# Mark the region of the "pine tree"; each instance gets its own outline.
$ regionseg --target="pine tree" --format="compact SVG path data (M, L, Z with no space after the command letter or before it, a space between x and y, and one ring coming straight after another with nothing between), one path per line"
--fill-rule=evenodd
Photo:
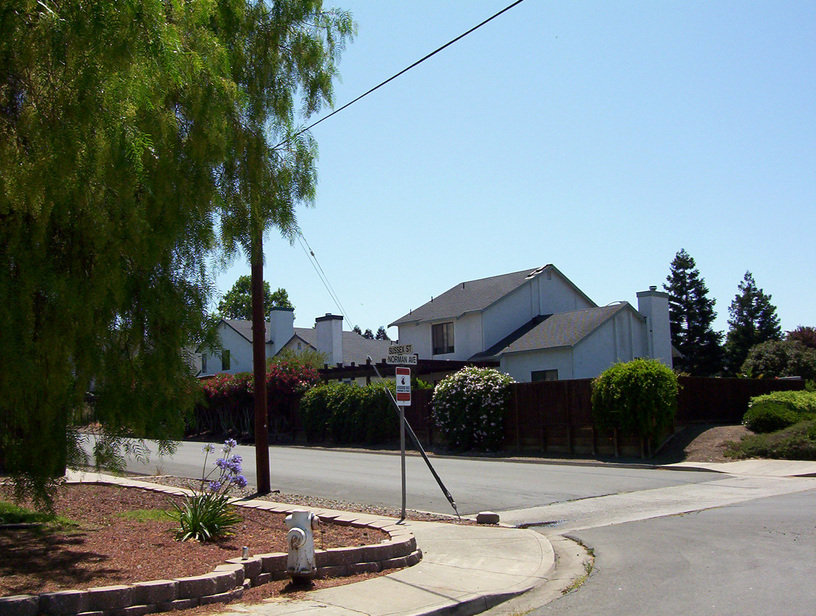
M664 288L669 294L670 324L672 343L682 355L674 361L676 369L697 376L711 376L722 371L723 353L721 344L722 333L714 331L712 327L716 314L714 310L715 300L708 297L708 290L696 267L694 259L682 248L675 256Z
M374 339L374 335L370 328L367 328L362 335L362 337L366 339L372 340Z
M375 337L376 340L390 340L388 336L384 327L385 326L380 326L377 331Z
M762 289L758 288L751 273L747 271L743 279L738 286L738 291L729 308L729 330L727 335L725 348L728 373L738 374L751 348L756 345L769 340L780 340L782 336L779 317L776 312L776 308L771 302L771 296L764 293Z

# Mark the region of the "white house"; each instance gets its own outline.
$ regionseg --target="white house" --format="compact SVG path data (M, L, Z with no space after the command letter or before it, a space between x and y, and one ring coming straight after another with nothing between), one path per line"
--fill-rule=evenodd
M371 340L364 338L355 332L342 330L343 316L329 314L315 319L315 326L311 328L294 327L294 314L292 309L276 307L270 311L270 320L265 322L265 336L266 358L272 358L285 348L296 352L310 350L322 353L325 357L325 363L331 366L357 364L364 364L369 354L376 363L386 357L389 341ZM202 352L199 376L208 376L218 373L252 372L252 320L229 319L218 322L217 330L220 340L220 349Z
M638 358L655 358L672 367L672 355L669 324L668 295L653 288L638 293L638 310L625 301L599 307L552 264L538 268L461 283L390 324L398 327L400 344L412 344L420 359L498 360L502 371L509 373L518 381L554 380L595 377L613 363Z

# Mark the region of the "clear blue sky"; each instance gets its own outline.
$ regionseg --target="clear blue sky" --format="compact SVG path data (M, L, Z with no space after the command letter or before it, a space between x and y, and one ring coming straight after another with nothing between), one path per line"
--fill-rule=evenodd
M553 263L599 305L623 299L636 305L635 292L664 283L674 254L683 247L694 257L716 303L718 329L727 330L728 307L747 269L776 305L784 330L816 323L816 2L708 1L640 2L527 0L494 21L311 131L320 147L318 196L313 208L298 210L301 228L348 313L349 324L377 330L460 282ZM359 31L342 56L334 106L338 107L509 4L510 0L325 1L325 5L351 10ZM285 287L296 308L296 325L308 327L323 313L338 311L299 244L292 245L272 231L265 241L265 277L273 288ZM239 259L215 278L218 292L225 293L239 275L250 273L247 263Z

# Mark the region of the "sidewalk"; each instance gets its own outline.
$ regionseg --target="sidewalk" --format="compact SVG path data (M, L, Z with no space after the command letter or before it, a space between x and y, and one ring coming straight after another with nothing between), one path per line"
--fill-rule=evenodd
M735 475L740 475L770 477L807 477L816 476L816 461L779 460L773 459L750 459L731 462L718 463L712 462L681 462L663 465L663 468L673 468L685 470L692 470L696 469Z
M520 594L547 581L554 568L554 554L548 539L533 531L498 527L460 526L441 523L409 522L405 525L414 533L424 557L420 563L392 574L353 584L314 591L308 600L273 599L262 604L225 606L222 616L235 615L282 616L318 613L322 616L392 616L464 615L477 614L509 598Z

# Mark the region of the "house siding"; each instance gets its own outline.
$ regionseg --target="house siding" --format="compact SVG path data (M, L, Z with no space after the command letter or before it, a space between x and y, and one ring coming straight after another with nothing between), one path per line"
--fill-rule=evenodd
M573 368L573 350L569 348L559 348L506 354L501 357L500 370L509 374L518 382L530 382L532 371L551 370L558 370L558 379L563 380L575 378Z

